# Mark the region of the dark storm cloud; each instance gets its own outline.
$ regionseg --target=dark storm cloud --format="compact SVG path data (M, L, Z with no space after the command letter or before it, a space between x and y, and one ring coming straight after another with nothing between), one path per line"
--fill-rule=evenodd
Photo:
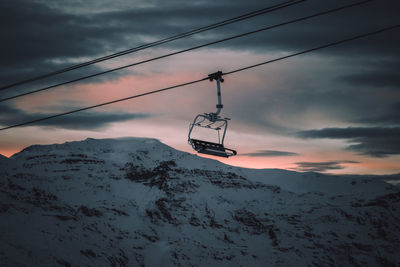
M299 167L295 169L299 171L310 172L325 172L325 171L342 169L346 168L341 164L356 164L360 162L352 161L329 161L327 162L300 162L294 163Z
M230 41L217 45L216 47L264 51L279 50L283 51L292 50L300 50L333 41L346 38L358 34L374 30L397 23L395 10L400 7L400 4L393 1L389 4L383 4L378 1L370 3L327 15L284 26L279 28ZM146 8L136 8L102 13L95 16L100 21L105 21L122 31L132 34L141 34L160 38L183 32L278 3L280 1L261 3L257 0L245 1L209 1L193 2L175 1L171 2L157 1L156 7ZM172 47L180 48L199 44L197 39L201 37L202 42L211 41L264 27L273 25L352 3L358 1L322 1L311 0L306 2L280 10L201 34L185 40L172 43ZM360 42L349 43L336 48L323 50L322 53L340 53L355 56L361 51L377 54L387 53L394 50L399 51L398 47L395 43L400 41L400 37L394 31L383 36L367 38Z
M377 114L371 114L365 115L354 120L353 122L368 124L389 125L400 125L400 103L398 103L385 107L383 111L381 111Z
M400 56L394 56L394 60L378 60L374 62L366 62L369 67L369 70L365 70L357 73L344 75L342 78L344 81L352 85L361 86L365 86L378 88L391 87L396 88L400 90L400 76L398 71L400 68Z
M304 68L296 70L291 69L290 61L282 62L283 67L279 74L287 81L280 87L272 87L268 83L269 79L274 80L273 76L267 73L271 68L273 72L276 65L271 65L266 71L265 87L261 84L260 88L246 88L245 93L235 92L229 92L234 95L234 104L235 108L232 112L231 117L244 121L253 128L257 125L262 126L269 132L280 134L288 134L304 127L310 120L324 127L324 121L338 121L365 126L375 126L386 127L400 125L400 105L398 101L399 89L395 87L381 88L383 87L343 83L336 77L342 77L343 73L347 73L349 69L357 71L363 68L371 69L367 62L361 66L357 63L339 61L329 64L325 64L324 59L313 61L314 65L305 64ZM318 115L318 119L309 119L309 115Z
M328 138L337 139L362 138L366 138L364 137L373 138L389 138L393 137L400 136L400 127L387 128L375 127L367 128L369 127L350 127L346 128L327 128L319 130L314 130L302 131L298 132L298 136L305 138Z
M10 1L0 1L0 31L2 34L2 40L0 43L0 85L3 85L60 69L70 66L72 63L65 62L67 59L79 57L92 57L105 54L108 44L105 40L105 33L108 30L112 32L113 26L103 27L103 24L97 24L88 17L82 17L66 14L37 3L33 1L20 1L17 3ZM98 72L100 68L92 65L91 67L63 75L64 79L83 76L89 73ZM59 79L53 79L55 82Z
M258 157L271 157L290 156L298 156L299 154L297 153L284 151L266 150L258 150L258 151L251 153L249 153L239 154L243 156Z
M0 1L0 30L3 36L0 46L0 85L56 70L71 65L65 60L80 57L94 58L143 44L142 35L156 40L281 2L277 1L262 2L258 0L240 1L223 0L219 1L204 0L200 1L137 1L145 5L138 5L126 2L126 8L115 8L113 1L67 1L36 1L20 0L17 5L15 1ZM344 83L354 87L351 91L337 90L337 84L322 84L320 88L297 83L291 92L275 93L266 104L259 96L249 95L247 99L240 99L235 118L271 129L277 133L292 131L291 126L264 119L264 114L277 114L270 106L274 106L273 100L278 98L281 109L288 114L297 114L311 107L320 113L338 117L347 121L360 119L367 109L389 105L384 101L376 101L371 92L371 85L386 84L392 87L398 85L398 79L395 73L398 68L389 61L381 61L366 72L362 72L357 64L367 58L372 60L384 56L390 55L393 62L399 62L400 48L400 35L394 31L320 51L318 55L340 55L339 59L352 60L355 71L350 72L338 70L333 74L341 78ZM297 51L392 24L397 20L397 11L400 6L399 1L375 1L368 4L318 18L232 41L223 43L214 47L256 52ZM304 3L186 39L171 43L167 47L181 49L270 25L335 7L348 4L347 0L330 0L324 1L310 0ZM98 71L98 67L79 70L66 76L64 80L74 76L79 76ZM89 81L100 81L111 78L106 75ZM375 114L377 118L386 115L386 109ZM112 78L129 73L117 71ZM68 5L72 6L80 12L69 12ZM312 72L319 66L304 66ZM366 94L361 88L364 86L370 88ZM101 13L91 9L101 7ZM317 75L331 75L329 72Z
M60 117L42 121L27 125L28 126L50 126L67 129L78 130L92 130L104 127L111 123L118 122L122 122L135 119L144 119L152 116L149 114L114 112L80 112ZM52 114L27 112L12 106L3 104L4 105L0 105L0 125L7 126L54 115Z
M400 77L397 71L393 70L389 72L380 72L380 70L376 71L371 71L363 73L345 76L345 80L349 82L356 85L367 86L390 87L393 87L400 88Z
M396 155L400 154L400 127L350 127L348 128L328 128L317 130L300 131L296 135L302 138L314 138L344 139L353 144L347 147L348 150L375 157L386 157L392 155Z
M128 9L96 13L89 12L78 14L67 13L64 9L49 8L45 4L33 1L22 0L17 3L10 1L0 1L0 29L4 38L0 44L1 58L0 66L2 70L1 81L5 83L22 76L27 77L40 73L44 73L70 65L62 61L69 58L101 56L113 52L143 44L138 36L144 35L158 39L206 25L267 6L255 0L247 1L194 1L153 1L154 6L137 8L133 5ZM377 2L327 16L264 33L221 44L216 47L242 49L260 49L264 51L273 49L284 50L298 50L357 33L364 29L371 29L392 23L400 4L393 1L386 5ZM220 37L235 34L284 21L288 19L350 3L342 0L340 1L311 1L213 31L203 36L204 41L215 40L215 36ZM369 38L360 43L348 44L338 50L350 51L367 49L380 54L399 50L398 45L400 38L398 34L390 33L384 37ZM174 42L171 46L179 48L199 43L195 36L183 42ZM58 59L62 62L55 63L50 59ZM275 0L268 5L279 3Z

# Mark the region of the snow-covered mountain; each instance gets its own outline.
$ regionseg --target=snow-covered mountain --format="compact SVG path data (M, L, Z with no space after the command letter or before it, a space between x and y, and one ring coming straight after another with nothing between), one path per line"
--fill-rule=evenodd
M29 147L7 159L0 160L0 266L232 266L304 266L308 265L361 266L400 266L400 189L374 176L336 176L313 173L300 173L281 170L256 170L233 167L219 162L176 150L154 139L136 138L88 140L78 142Z
M8 158L0 154L0 161L3 161L8 159Z

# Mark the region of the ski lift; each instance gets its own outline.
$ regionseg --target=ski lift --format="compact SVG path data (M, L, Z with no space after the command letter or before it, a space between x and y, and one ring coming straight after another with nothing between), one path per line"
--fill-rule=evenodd
M235 150L224 147L224 140L226 132L228 126L228 122L229 118L223 118L219 115L223 106L221 103L221 94L220 83L224 82L222 75L222 70L208 75L210 81L216 80L217 84L217 90L218 104L216 105L217 111L214 113L208 113L200 114L196 116L193 122L190 126L188 137L188 143L199 153L207 154L217 156L229 158L228 157L238 154ZM200 140L191 138L192 131L195 127L199 127L217 131L218 135L218 143ZM222 139L221 136L221 130L222 132Z

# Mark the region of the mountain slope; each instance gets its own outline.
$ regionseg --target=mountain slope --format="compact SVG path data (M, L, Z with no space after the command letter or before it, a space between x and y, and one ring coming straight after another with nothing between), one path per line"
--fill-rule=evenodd
M71 266L80 265L103 266L170 266L179 265L210 266L323 265L400 265L400 260L397 251L400 246L400 226L399 222L400 196L399 189L376 178L365 176L330 176L313 173L299 173L281 170L253 170L234 167L173 149L154 139L136 138L94 140L95 139L44 146L31 146L11 157L6 163L0 162L0 261L7 266Z
M9 159L8 158L0 154L0 161L4 161Z

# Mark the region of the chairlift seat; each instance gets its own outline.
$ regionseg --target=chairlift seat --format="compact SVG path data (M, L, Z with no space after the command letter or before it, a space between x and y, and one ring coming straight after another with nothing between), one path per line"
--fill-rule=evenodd
M188 143L199 153L207 154L227 158L236 155L237 151L224 147L224 142L226 131L228 126L228 122L229 118L223 118L219 115L223 106L221 100L221 96L220 83L224 81L222 78L223 72L219 71L211 74L209 76L210 81L216 80L217 84L217 94L218 102L216 106L217 110L218 111L209 113L199 114L195 117L193 123L189 127L188 139ZM215 143L191 138L192 130L197 127L204 128L214 130L216 130L218 134L218 143ZM220 135L220 131L222 131L222 136Z
M237 154L238 153L234 150L227 148L225 148L222 144L205 141L194 139L190 140L192 144L194 149L199 153L207 154L217 156L224 157L228 158L229 156L233 156Z

